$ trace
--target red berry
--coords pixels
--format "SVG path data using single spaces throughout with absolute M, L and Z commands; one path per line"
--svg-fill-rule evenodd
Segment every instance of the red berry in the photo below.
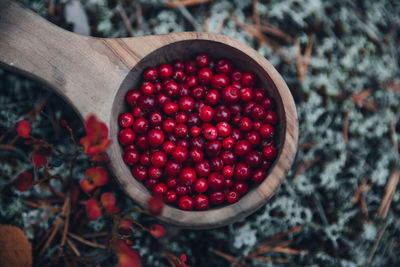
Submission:
M 210 174 L 208 178 L 208 187 L 215 190 L 218 189 L 222 189 L 224 186 L 224 178 L 222 174 L 218 172 L 214 172 Z
M 175 202 L 177 200 L 178 196 L 176 192 L 172 190 L 168 190 L 165 195 L 164 198 L 166 202 L 171 203 Z
M 208 142 L 207 142 L 205 147 L 205 151 L 208 157 L 214 158 L 215 157 L 220 153 L 222 145 L 220 141 L 218 140 L 213 140 Z
M 221 158 L 215 157 L 211 162 L 211 167 L 213 171 L 221 171 L 223 168 L 224 163 L 223 162 Z M 219 148 L 218 152 L 218 154 L 220 150 Z M 219 142 L 218 140 L 217 142 Z
M 132 144 L 127 145 L 124 147 L 124 151 L 133 150 L 137 150 L 137 147 L 134 143 Z
M 234 190 L 240 194 L 238 195 L 243 195 L 247 192 L 248 188 L 248 186 L 246 182 L 242 181 L 237 181 L 234 186 Z
M 192 210 L 195 204 L 195 202 L 192 197 L 187 196 L 183 196 L 179 198 L 179 207 L 183 210 L 188 210 L 186 211 Z
M 215 191 L 211 193 L 210 194 L 210 202 L 215 205 L 217 205 L 223 203 L 225 200 L 225 196 L 223 192 L 219 191 Z
M 240 98 L 240 93 L 238 88 L 231 86 L 226 86 L 223 90 L 222 94 L 222 98 L 225 103 L 230 104 L 237 102 Z
M 265 118 L 266 114 L 266 112 L 263 106 L 259 104 L 255 104 L 252 109 L 251 114 L 252 118 L 256 120 L 263 120 Z
M 134 150 L 127 150 L 129 151 L 125 151 L 123 158 L 124 162 L 130 165 L 133 165 L 139 162 L 139 158 L 140 156 L 138 151 Z
M 180 124 L 182 124 L 186 122 L 187 120 L 187 114 L 183 112 L 178 112 L 175 116 L 175 121 Z
M 223 148 L 228 149 L 229 149 L 233 148 L 235 143 L 235 139 L 231 137 L 228 137 L 224 139 L 222 143 Z
M 181 98 L 180 97 L 178 104 L 179 102 L 179 106 L 180 110 L 185 111 L 190 111 L 194 108 L 195 104 L 195 102 L 193 98 L 189 96 L 185 96 Z
M 196 74 L 197 70 L 196 62 L 192 60 L 190 60 L 185 63 L 185 72 L 190 75 Z
M 140 155 L 140 159 L 139 160 L 140 164 L 144 165 L 145 166 L 149 166 L 151 163 L 151 159 L 149 154 L 148 153 L 144 153 Z
M 144 111 L 141 107 L 137 106 L 132 109 L 132 113 L 135 118 L 137 118 L 145 116 L 145 112 Z
M 177 163 L 171 160 L 169 160 L 165 165 L 165 172 L 169 175 L 174 176 L 178 175 L 181 170 L 181 166 L 182 167 L 179 163 Z
M 176 191 L 179 196 L 182 196 L 188 194 L 189 189 L 188 188 L 188 187 L 183 185 L 179 185 L 176 187 Z
M 197 66 L 202 67 L 206 67 L 209 63 L 210 62 L 209 57 L 207 54 L 201 53 L 202 54 L 198 54 L 195 59 Z
M 234 171 L 232 167 L 230 166 L 224 166 L 222 172 L 225 178 L 229 178 L 233 177 Z
M 183 162 L 187 161 L 188 157 L 188 152 L 186 147 L 178 146 L 177 146 L 173 152 L 172 154 L 172 158 L 176 161 L 179 162 Z
M 271 145 L 266 145 L 265 147 L 264 145 L 262 152 L 266 160 L 271 161 L 275 159 L 277 152 L 275 147 Z
M 162 170 L 159 168 L 154 166 L 150 166 L 148 170 L 148 172 L 149 178 L 156 179 L 156 180 L 161 177 L 162 173 Z
M 184 68 L 184 62 L 181 60 L 176 60 L 173 64 L 174 69 L 179 69 L 183 70 Z
M 250 144 L 253 147 L 258 146 L 256 145 L 260 144 L 261 140 L 260 135 L 259 133 L 255 131 L 251 131 L 246 134 L 246 139 Z
M 187 185 L 192 185 L 196 179 L 196 174 L 195 170 L 189 167 L 183 168 L 179 175 L 179 179 L 182 184 Z
M 199 136 L 201 133 L 201 128 L 197 126 L 193 126 L 190 130 L 190 135 L 196 137 L 194 136 Z
M 261 137 L 266 138 L 268 139 L 273 138 L 274 134 L 274 127 L 272 125 L 268 124 L 263 124 L 265 125 L 261 126 L 260 131 L 259 130 Z
M 146 179 L 145 182 L 145 186 L 150 189 L 152 189 L 154 186 L 155 185 L 157 184 L 157 180 L 155 179 L 154 179 L 148 178 L 150 179 Z
M 119 116 L 119 125 L 124 128 L 131 127 L 134 121 L 133 115 L 131 113 L 127 112 L 123 113 Z
M 261 105 L 266 109 L 270 109 L 274 107 L 274 101 L 271 97 L 267 96 L 261 101 Z
M 225 150 L 220 153 L 220 157 L 225 165 L 231 165 L 235 164 L 236 160 L 236 154 L 231 151 Z
M 217 124 L 217 128 L 218 136 L 225 137 L 229 136 L 230 132 L 231 132 L 231 128 L 229 124 L 226 122 L 220 122 Z
M 250 178 L 251 172 L 249 168 L 246 164 L 242 163 L 237 163 L 234 170 L 234 177 L 239 180 L 246 180 Z
M 195 206 L 197 210 L 206 210 L 209 206 L 209 201 L 207 196 L 202 194 L 198 195 L 196 195 L 195 200 Z
M 238 70 L 234 70 L 231 74 L 231 78 L 232 80 L 237 82 L 241 82 L 242 76 L 242 71 Z
M 256 77 L 254 73 L 248 72 L 244 72 L 242 75 L 241 83 L 246 87 L 253 87 L 256 81 Z
M 147 139 L 150 146 L 155 147 L 160 146 L 164 141 L 164 134 L 161 130 L 151 129 L 147 134 Z
M 220 96 L 220 92 L 215 89 L 211 89 L 206 92 L 205 100 L 206 104 L 213 106 L 217 104 L 219 102 Z
M 178 112 L 178 108 L 179 109 L 177 104 L 173 102 L 170 102 L 165 104 L 163 109 L 164 113 L 168 115 L 172 115 L 177 112 Z
M 133 176 L 138 180 L 142 181 L 146 179 L 147 177 L 147 168 L 145 166 L 141 165 L 135 165 L 131 170 Z
M 204 87 L 205 86 L 195 86 L 192 90 L 191 94 L 194 98 L 198 100 L 202 100 L 205 96 L 206 91 Z
M 233 180 L 234 179 L 227 178 L 229 179 L 225 179 L 224 185 L 225 183 L 225 188 L 230 189 L 228 188 L 232 188 L 234 183 Z
M 178 82 L 184 81 L 183 80 L 185 76 L 185 75 L 184 71 L 179 69 L 175 69 L 172 74 L 172 79 L 173 79 Z
M 192 75 L 190 75 L 186 77 L 185 81 L 186 85 L 190 88 L 194 87 L 198 85 L 198 81 L 196 76 Z
M 158 183 L 153 186 L 152 189 L 153 194 L 155 194 L 162 195 L 166 193 L 168 189 L 166 185 L 165 184 L 165 183 L 160 182 L 162 183 Z
M 186 125 L 184 124 L 178 124 L 176 127 L 174 132 L 176 137 L 181 138 L 185 137 L 188 133 L 188 129 Z
M 253 126 L 253 123 L 251 119 L 247 117 L 243 117 L 240 121 L 239 126 L 240 130 L 244 132 L 246 132 L 252 130 Z
M 231 84 L 231 86 L 236 88 L 240 90 L 242 89 L 242 86 L 240 82 L 234 81 L 232 82 L 231 82 L 230 86 Z
M 142 95 L 140 99 L 139 98 L 139 103 L 140 107 L 146 111 L 150 110 L 154 110 L 154 109 L 156 106 L 156 99 L 154 95 Z
M 143 82 L 141 87 L 141 91 L 145 94 L 150 95 L 154 94 L 155 90 L 155 88 L 153 84 L 149 82 Z
M 133 105 L 137 104 L 141 96 L 141 92 L 138 90 L 131 90 L 127 92 L 126 97 L 127 102 L 131 105 Z
M 158 73 L 156 68 L 152 67 L 148 68 L 144 71 L 144 79 L 145 81 L 152 82 L 156 81 L 158 77 Z
M 167 79 L 171 77 L 173 69 L 171 65 L 169 64 L 161 64 L 158 68 L 158 74 L 161 79 Z
M 162 148 L 164 152 L 168 155 L 171 155 L 175 149 L 176 145 L 172 142 L 171 141 L 167 141 L 163 143 Z
M 214 116 L 214 109 L 212 107 L 205 105 L 204 105 L 200 108 L 199 113 L 199 115 L 202 120 L 206 122 L 211 122 Z
M 229 75 L 232 71 L 232 69 L 233 65 L 231 61 L 226 59 L 221 59 L 219 60 L 218 60 L 216 65 L 215 68 L 216 72 L 219 73 L 223 73 Z
M 252 177 L 252 181 L 255 183 L 261 183 L 266 177 L 266 172 L 264 170 L 260 169 L 255 171 Z
M 149 146 L 146 135 L 140 135 L 138 136 L 137 136 L 136 140 L 136 144 L 139 149 L 144 150 L 148 148 Z
M 240 90 L 241 98 L 242 101 L 247 102 L 252 100 L 254 95 L 252 89 L 247 87 L 245 88 L 243 88 Z
M 191 158 L 194 162 L 199 162 L 203 160 L 204 154 L 202 150 L 195 148 L 194 148 L 190 150 L 189 154 Z
M 207 127 L 204 131 L 204 137 L 208 140 L 215 140 L 217 137 L 218 133 L 216 128 L 212 126 Z
M 268 110 L 266 113 L 265 118 L 265 122 L 270 124 L 275 125 L 278 121 L 278 119 L 277 114 L 273 111 L 272 110 Z
M 235 191 L 232 190 L 228 192 L 226 197 L 226 201 L 229 203 L 234 203 L 238 201 L 239 199 L 239 194 Z
M 209 161 L 205 160 L 204 160 L 196 164 L 195 165 L 195 171 L 197 172 L 198 176 L 203 177 L 208 177 L 211 171 L 211 169 Z
M 170 177 L 166 179 L 166 184 L 169 189 L 173 189 L 177 188 L 178 184 L 178 180 L 177 179 L 173 177 Z
M 203 68 L 199 70 L 197 76 L 198 76 L 198 80 L 200 84 L 207 85 L 211 82 L 213 75 L 212 71 L 208 68 Z
M 190 142 L 191 147 L 201 149 L 201 150 L 204 149 L 205 145 L 205 139 L 199 136 L 198 137 L 194 137 Z
M 229 82 L 229 77 L 227 75 L 223 74 L 218 74 L 214 75 L 211 81 L 211 86 L 216 89 L 221 89 L 227 86 L 228 86 Z
M 251 151 L 246 155 L 245 159 L 246 163 L 251 167 L 255 167 L 259 166 L 262 162 L 262 154 L 260 152 L 256 151 Z
M 241 156 L 245 156 L 250 150 L 250 145 L 248 141 L 246 140 L 239 140 L 236 144 L 234 149 L 235 153 L 236 154 L 241 157 Z
M 161 151 L 155 151 L 151 156 L 151 162 L 154 166 L 162 168 L 166 163 L 167 161 L 167 157 L 165 153 Z
M 225 106 L 218 106 L 215 110 L 215 112 L 214 121 L 219 122 L 225 121 L 229 121 L 231 117 L 231 113 L 229 109 Z
M 137 133 L 144 133 L 148 130 L 149 126 L 149 122 L 144 118 L 138 118 L 133 122 L 132 129 Z
M 164 86 L 164 90 L 167 96 L 173 97 L 177 96 L 179 92 L 179 88 L 178 84 L 174 81 L 168 81 Z
M 154 111 L 150 116 L 149 118 L 150 124 L 154 126 L 158 126 L 162 124 L 163 120 L 163 116 L 161 112 L 158 111 Z
M 207 191 L 208 187 L 208 184 L 206 179 L 204 178 L 200 178 L 198 179 L 194 182 L 194 183 L 193 187 L 195 191 L 195 192 L 199 193 L 203 193 Z
M 124 145 L 132 144 L 135 140 L 136 136 L 135 132 L 130 128 L 126 128 L 122 130 L 121 130 L 119 134 L 119 141 Z
M 171 119 L 167 119 L 163 121 L 163 125 L 162 127 L 165 132 L 170 133 L 175 131 L 176 126 L 176 122 Z

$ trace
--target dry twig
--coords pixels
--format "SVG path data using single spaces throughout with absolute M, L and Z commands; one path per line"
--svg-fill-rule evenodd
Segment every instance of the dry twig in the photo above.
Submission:
M 211 2 L 214 0 L 181 0 L 177 1 L 166 2 L 165 6 L 171 8 L 181 6 L 190 6 L 197 5 L 205 3 Z
M 89 241 L 77 235 L 72 233 L 69 233 L 67 234 L 76 240 L 86 245 L 97 248 L 106 249 L 107 247 L 105 245 L 94 242 Z
M 301 53 L 300 41 L 297 37 L 295 43 L 298 49 L 298 51 L 296 57 L 296 61 L 298 73 L 298 78 L 301 83 L 303 82 L 306 76 L 308 68 L 309 60 L 311 55 L 314 38 L 315 34 L 311 34 L 309 38 L 309 41 L 307 45 L 303 56 Z
M 296 226 L 288 230 L 278 234 L 263 242 L 258 245 L 260 246 L 266 246 L 281 239 L 286 236 L 290 234 L 301 230 L 305 226 L 301 225 Z
M 258 5 L 258 0 L 253 0 L 252 4 L 253 12 L 253 16 L 252 14 L 253 19 L 253 23 L 258 26 L 260 26 L 260 18 L 257 5 Z
M 321 159 L 317 155 L 316 157 L 309 161 L 302 161 L 296 171 L 293 177 L 293 179 L 295 179 L 305 171 L 312 166 Z
M 54 227 L 51 233 L 49 238 L 44 245 L 39 253 L 39 256 L 42 256 L 53 240 L 56 234 L 57 233 L 62 222 L 63 221 L 61 217 L 59 217 L 56 222 L 55 221 Z
M 382 199 L 380 206 L 378 210 L 378 216 L 382 218 L 385 218 L 389 209 L 391 202 L 397 186 L 399 179 L 400 175 L 400 171 L 396 169 L 397 170 L 394 170 L 389 179 L 385 187 L 385 193 Z
M 29 226 L 23 229 L 25 231 L 27 231 L 31 229 L 40 223 L 46 220 L 52 216 L 57 213 L 62 209 L 58 207 L 59 208 L 53 208 L 53 210 L 47 214 L 43 217 L 42 217 L 38 220 L 33 223 Z
M 121 17 L 128 33 L 129 35 L 129 36 L 133 37 L 134 35 L 134 31 L 130 21 L 128 17 L 124 7 L 122 3 L 119 6 L 118 10 Z
M 375 103 L 374 102 L 367 99 L 368 97 L 372 92 L 372 90 L 370 89 L 365 89 L 365 90 L 355 93 L 352 94 L 352 100 L 354 104 L 359 105 L 368 110 L 373 112 L 377 112 L 378 109 L 377 108 Z
M 378 234 L 377 240 L 375 242 L 371 250 L 367 260 L 368 264 L 370 264 L 372 260 L 378 246 L 388 225 L 388 223 L 386 220 L 385 222 Z

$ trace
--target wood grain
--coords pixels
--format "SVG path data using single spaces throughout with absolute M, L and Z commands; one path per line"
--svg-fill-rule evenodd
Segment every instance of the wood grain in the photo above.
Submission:
M 277 142 L 279 153 L 277 159 L 269 171 L 268 177 L 257 187 L 252 189 L 237 203 L 204 211 L 183 211 L 167 205 L 159 217 L 162 221 L 182 227 L 200 229 L 217 227 L 231 223 L 250 214 L 266 203 L 272 196 L 285 178 L 290 168 L 297 150 L 298 124 L 296 109 L 292 96 L 285 82 L 276 70 L 265 58 L 243 43 L 222 35 L 196 32 L 175 33 L 163 35 L 114 39 L 104 39 L 80 36 L 60 29 L 33 13 L 8 0 L 0 0 L 0 64 L 45 82 L 74 106 L 83 119 L 90 113 L 94 113 L 108 125 L 113 143 L 109 150 L 111 160 L 110 167 L 122 187 L 130 197 L 144 207 L 150 195 L 147 189 L 139 182 L 132 178 L 130 171 L 122 160 L 122 151 L 117 139 L 118 127 L 116 117 L 126 108 L 124 98 L 127 91 L 136 87 L 144 68 L 180 58 L 188 58 L 199 52 L 205 52 L 217 57 L 229 57 L 239 66 L 256 74 L 261 87 L 265 88 L 277 103 L 280 122 Z

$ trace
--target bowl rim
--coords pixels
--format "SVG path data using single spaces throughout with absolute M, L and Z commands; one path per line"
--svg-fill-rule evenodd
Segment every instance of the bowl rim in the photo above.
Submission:
M 284 180 L 292 164 L 297 150 L 298 134 L 298 121 L 296 109 L 294 101 L 289 89 L 281 76 L 268 60 L 252 48 L 241 42 L 229 37 L 217 34 L 201 33 L 173 33 L 168 35 L 172 41 L 160 46 L 157 50 L 169 45 L 173 45 L 180 42 L 187 41 L 197 41 L 201 40 L 213 42 L 228 46 L 243 53 L 261 67 L 274 85 L 281 100 L 283 116 L 284 120 L 284 137 L 276 159 L 271 167 L 265 180 L 260 184 L 248 192 L 235 203 L 213 208 L 203 211 L 184 211 L 169 205 L 165 205 L 162 213 L 156 217 L 166 223 L 183 228 L 200 229 L 207 229 L 219 227 L 232 223 L 251 214 L 267 202 L 274 194 Z M 119 157 L 120 161 L 115 158 L 110 162 L 110 166 L 115 176 L 121 187 L 128 195 L 132 199 L 146 209 L 148 199 L 151 195 L 147 188 L 143 191 L 144 185 L 140 182 L 133 179 L 133 176 L 126 177 L 126 169 L 130 173 L 128 166 L 122 160 L 122 149 L 118 141 L 117 134 L 119 128 L 113 115 L 117 110 L 116 104 L 122 85 L 121 85 L 112 104 L 112 115 L 110 119 L 110 132 L 113 144 L 110 148 L 110 155 L 113 157 Z M 139 60 L 132 70 L 134 71 L 137 64 L 156 51 L 155 50 Z M 142 185 L 133 189 L 131 180 L 134 180 L 134 185 L 139 183 Z M 128 75 L 122 84 L 130 82 Z M 125 167 L 125 171 L 120 170 Z

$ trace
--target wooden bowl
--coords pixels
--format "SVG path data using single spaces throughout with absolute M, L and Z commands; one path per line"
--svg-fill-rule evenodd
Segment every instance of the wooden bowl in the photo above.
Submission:
M 268 177 L 258 186 L 253 188 L 236 203 L 203 211 L 184 211 L 167 204 L 158 218 L 167 223 L 186 228 L 201 229 L 218 227 L 229 224 L 250 214 L 266 203 L 285 178 L 291 166 L 297 150 L 298 124 L 295 105 L 291 94 L 284 80 L 269 62 L 254 50 L 241 42 L 225 36 L 207 33 L 186 32 L 163 35 L 115 39 L 104 39 L 80 36 L 63 30 L 47 22 L 38 16 L 7 0 L 0 4 L 0 45 L 0 63 L 5 66 L 32 76 L 46 83 L 73 105 L 82 118 L 93 112 L 109 126 L 112 144 L 109 150 L 111 170 L 126 193 L 141 206 L 146 207 L 150 193 L 142 183 L 133 178 L 129 169 L 122 159 L 122 150 L 117 137 L 119 130 L 117 119 L 119 114 L 126 110 L 125 95 L 127 91 L 138 86 L 143 70 L 147 67 L 179 59 L 187 59 L 200 52 L 205 52 L 216 58 L 226 57 L 232 60 L 237 67 L 256 73 L 260 87 L 265 88 L 276 102 L 279 121 L 277 137 L 278 156 L 268 172 Z

